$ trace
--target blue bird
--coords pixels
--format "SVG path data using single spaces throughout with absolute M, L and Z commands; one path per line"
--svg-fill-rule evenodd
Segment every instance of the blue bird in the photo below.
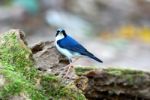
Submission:
M 64 29 L 58 29 L 56 34 L 55 45 L 58 51 L 64 55 L 68 58 L 70 63 L 73 61 L 71 60 L 73 57 L 80 56 L 86 56 L 95 60 L 101 63 L 104 62 L 96 57 L 85 48 L 78 42 L 68 35 L 66 33 Z
M 55 45 L 58 51 L 64 55 L 69 59 L 70 64 L 69 65 L 68 64 L 69 68 L 67 71 L 66 77 L 67 75 L 71 65 L 72 61 L 71 59 L 74 57 L 82 56 L 86 56 L 95 60 L 101 63 L 103 63 L 103 61 L 96 57 L 85 48 L 79 43 L 71 37 L 68 35 L 66 33 L 64 29 L 58 29 L 56 35 L 55 41 Z

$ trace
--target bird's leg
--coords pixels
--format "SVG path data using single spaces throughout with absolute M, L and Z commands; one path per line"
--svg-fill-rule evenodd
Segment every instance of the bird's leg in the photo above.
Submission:
M 73 60 L 69 59 L 70 64 L 66 66 L 69 67 L 67 69 L 67 73 L 66 71 L 65 77 L 67 77 L 69 73 L 71 68 L 73 68 L 73 63 L 75 62 L 80 58 L 76 58 L 73 62 L 71 61 Z
M 67 77 L 69 73 L 70 69 L 72 65 L 72 61 L 73 60 L 69 59 L 69 65 L 65 66 L 68 68 L 66 68 L 67 70 L 66 75 L 65 73 L 64 77 Z
M 80 57 L 76 57 L 74 61 L 72 62 L 72 66 L 74 62 L 75 63 L 79 58 Z

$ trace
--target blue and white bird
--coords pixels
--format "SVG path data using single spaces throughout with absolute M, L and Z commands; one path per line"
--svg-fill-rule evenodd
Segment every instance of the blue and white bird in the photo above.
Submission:
M 64 55 L 68 58 L 70 63 L 72 63 L 72 58 L 75 57 L 82 56 L 86 56 L 95 60 L 101 63 L 103 62 L 103 61 L 96 57 L 85 48 L 78 42 L 68 35 L 66 33 L 64 29 L 58 29 L 56 34 L 55 45 L 58 51 Z

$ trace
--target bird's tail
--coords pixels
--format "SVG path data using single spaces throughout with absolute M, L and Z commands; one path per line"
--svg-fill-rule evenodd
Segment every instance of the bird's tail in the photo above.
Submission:
M 91 56 L 89 57 L 101 63 L 103 63 L 103 61 L 93 55 L 94 56 Z
M 88 52 L 87 52 L 86 56 L 87 56 L 101 63 L 103 63 L 103 61 L 93 55 L 92 53 Z

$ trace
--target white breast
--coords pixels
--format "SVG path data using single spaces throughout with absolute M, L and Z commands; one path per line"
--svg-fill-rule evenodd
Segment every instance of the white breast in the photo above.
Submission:
M 61 48 L 57 43 L 56 41 L 55 44 L 55 45 L 58 51 L 64 55 L 69 59 L 71 59 L 73 56 L 73 54 L 66 49 Z
M 70 59 L 74 57 L 81 56 L 80 54 L 75 52 L 71 52 L 66 49 L 62 48 L 58 45 L 56 41 L 55 40 L 55 45 L 58 51 L 64 55 L 69 59 Z

